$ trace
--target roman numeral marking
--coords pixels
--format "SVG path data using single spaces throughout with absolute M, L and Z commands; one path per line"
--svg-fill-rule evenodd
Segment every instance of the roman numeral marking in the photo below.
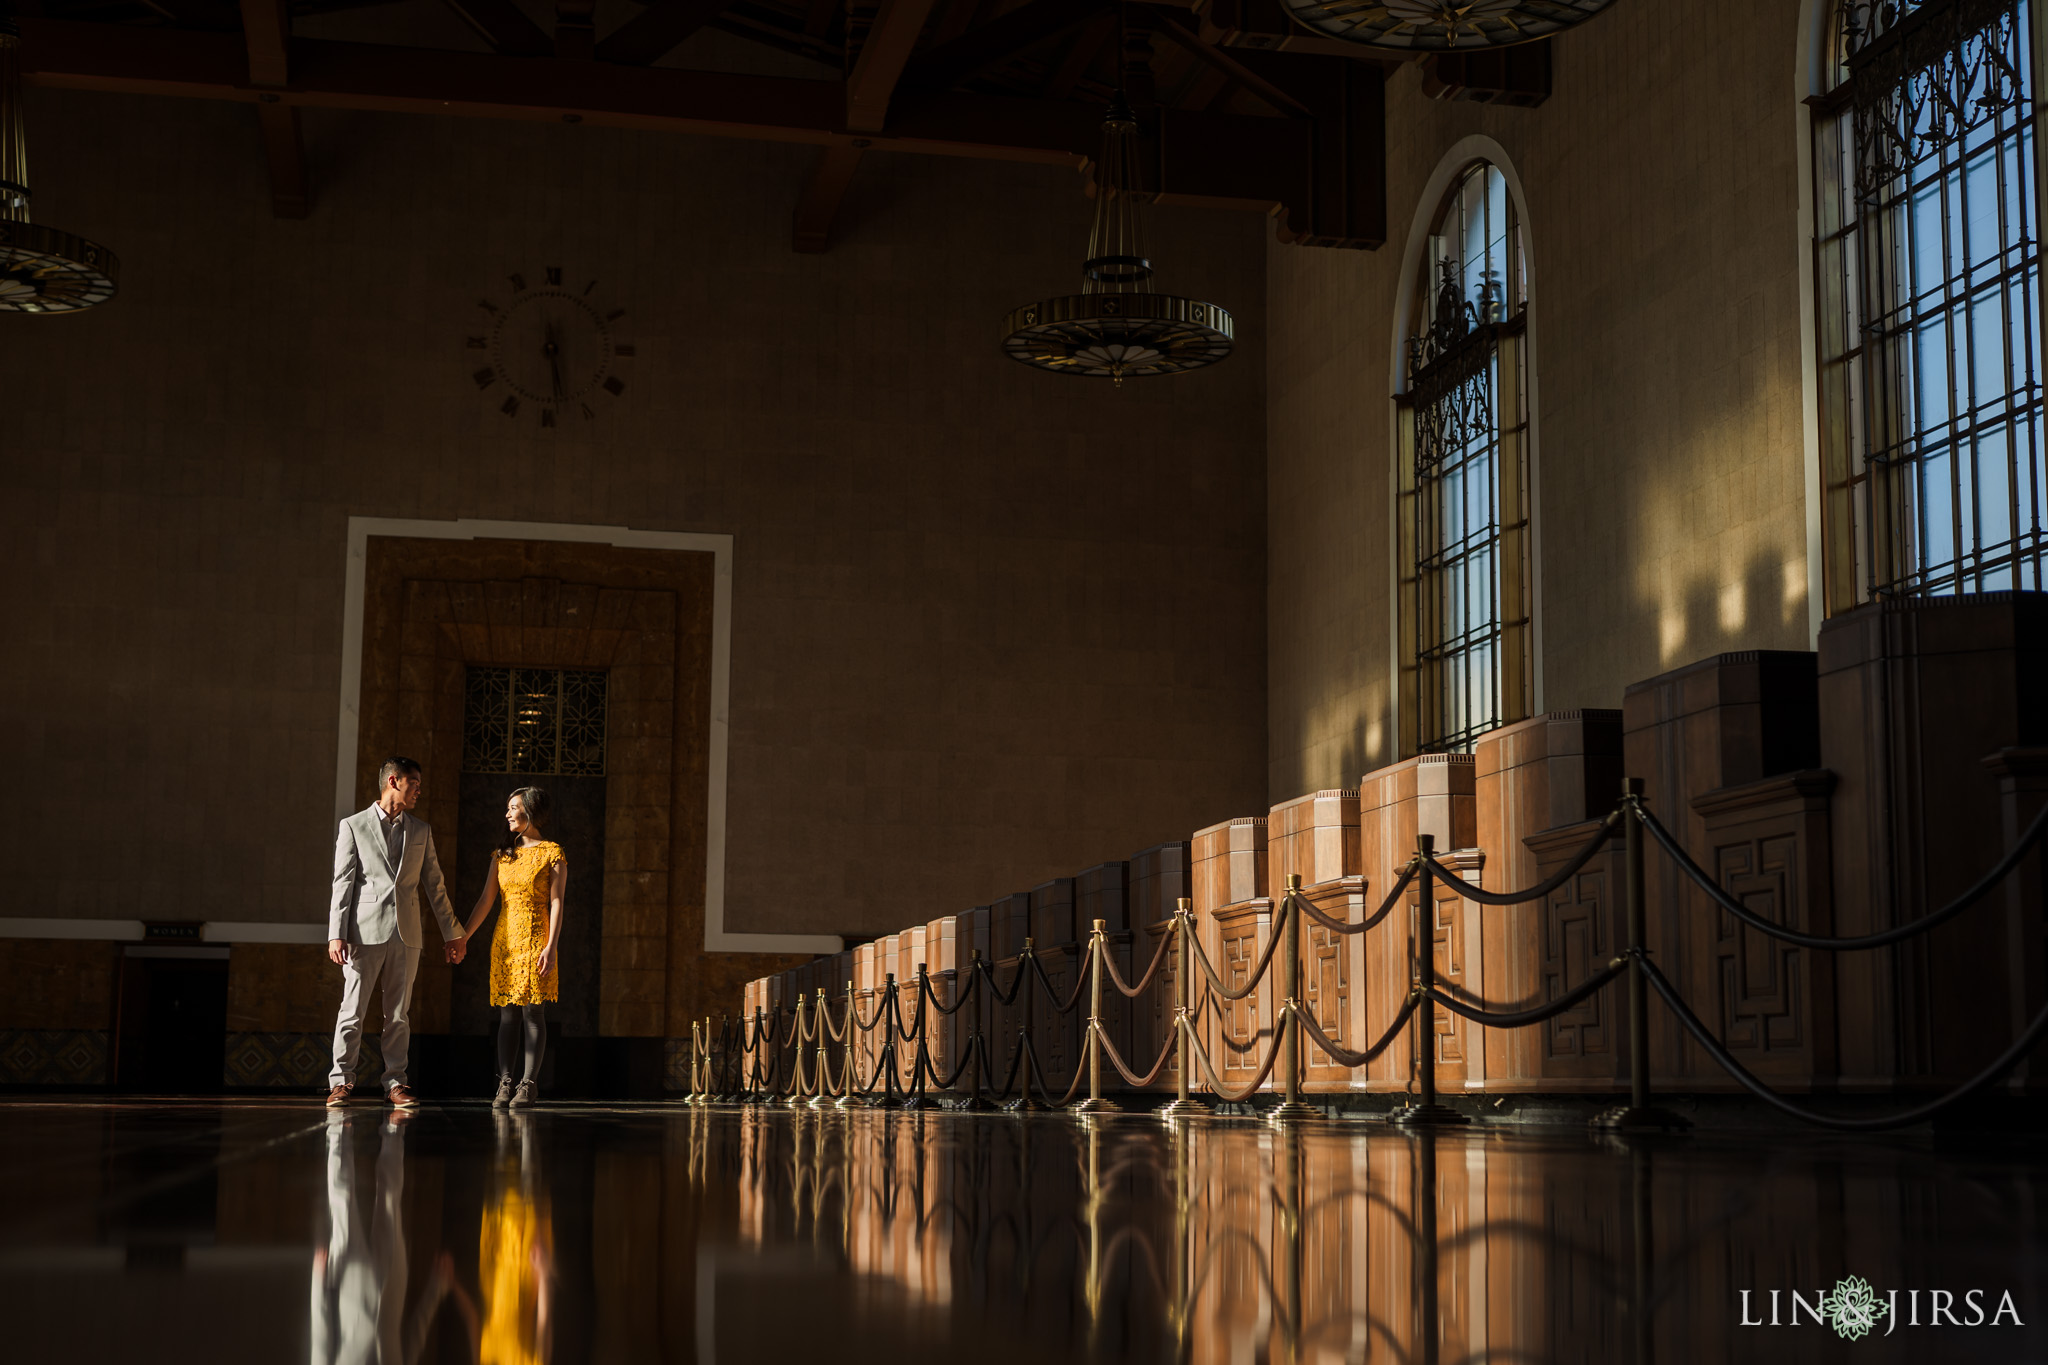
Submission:
M 526 289 L 526 284 L 523 276 L 519 274 L 515 273 L 509 276 L 510 282 L 515 293 L 522 292 Z
M 475 371 L 472 377 L 479 389 L 486 389 L 495 381 L 495 372 L 490 366 Z
M 622 358 L 633 358 L 636 354 L 636 350 L 632 344 L 615 346 L 614 351 L 615 355 Z
M 554 428 L 556 424 L 554 408 L 544 408 L 541 410 L 540 425 L 544 428 Z
M 468 349 L 486 349 L 486 339 L 481 336 L 470 336 L 466 338 L 466 345 Z
M 508 397 L 499 410 L 508 417 L 516 417 L 520 404 L 518 397 Z
M 546 267 L 546 278 L 548 286 L 560 286 L 562 282 L 562 271 L 560 267 Z
M 602 386 L 605 391 L 617 398 L 623 391 L 624 385 L 622 380 L 614 376 L 606 379 Z

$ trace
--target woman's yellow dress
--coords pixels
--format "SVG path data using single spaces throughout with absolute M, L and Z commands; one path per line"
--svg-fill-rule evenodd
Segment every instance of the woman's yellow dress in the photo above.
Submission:
M 559 950 L 545 975 L 538 971 L 539 959 L 548 942 L 550 899 L 557 870 L 565 864 L 559 844 L 544 841 L 520 847 L 515 853 L 498 855 L 497 872 L 503 903 L 492 945 L 490 995 L 492 1007 L 555 1002 L 558 998 Z

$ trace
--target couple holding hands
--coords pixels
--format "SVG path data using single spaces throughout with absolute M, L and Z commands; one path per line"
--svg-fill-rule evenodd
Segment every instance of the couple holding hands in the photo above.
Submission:
M 542 789 L 526 786 L 511 793 L 505 812 L 506 836 L 490 854 L 486 882 L 466 925 L 455 920 L 429 826 L 411 814 L 424 787 L 421 766 L 410 758 L 392 757 L 380 768 L 378 800 L 340 823 L 336 842 L 327 954 L 343 971 L 343 992 L 335 1033 L 327 1105 L 337 1108 L 351 1103 L 364 1012 L 373 989 L 383 984 L 383 1091 L 393 1107 L 410 1110 L 420 1102 L 407 1083 L 410 995 L 423 946 L 421 896 L 432 905 L 449 964 L 463 962 L 470 940 L 501 896 L 505 905 L 491 946 L 490 1001 L 498 1011 L 496 1108 L 527 1108 L 535 1102 L 545 1041 L 545 1004 L 558 1000 L 558 958 L 568 870 L 560 845 L 541 837 L 551 809 Z

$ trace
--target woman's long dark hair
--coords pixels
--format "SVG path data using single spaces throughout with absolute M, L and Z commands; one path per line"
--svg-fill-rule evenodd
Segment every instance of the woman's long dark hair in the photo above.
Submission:
M 545 791 L 537 787 L 523 787 L 510 794 L 520 801 L 534 836 L 539 836 L 550 815 L 550 801 Z M 520 847 L 521 833 L 508 826 L 504 837 L 496 851 L 500 858 L 516 856 Z

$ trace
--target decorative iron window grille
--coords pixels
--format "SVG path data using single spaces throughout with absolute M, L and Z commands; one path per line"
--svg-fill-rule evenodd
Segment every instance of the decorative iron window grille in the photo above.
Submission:
M 1921 596 L 2042 587 L 2048 552 L 2048 468 L 2044 469 L 2039 178 L 2032 68 L 2035 20 L 2028 0 L 1849 0 L 1838 7 L 1833 42 L 1834 90 L 1815 101 L 1817 342 L 1820 361 L 1825 607 L 1831 615 L 1878 596 Z
M 465 678 L 464 771 L 532 775 L 602 775 L 605 770 L 607 675 L 604 671 L 487 667 L 469 667 Z
M 1526 306 L 1519 231 L 1501 171 L 1483 162 L 1468 170 L 1448 200 L 1432 241 L 1421 333 L 1410 344 L 1400 467 L 1405 501 L 1403 561 L 1410 568 L 1403 595 L 1403 655 L 1413 662 L 1403 683 L 1404 751 L 1463 752 L 1485 731 L 1530 714 L 1526 366 Z

